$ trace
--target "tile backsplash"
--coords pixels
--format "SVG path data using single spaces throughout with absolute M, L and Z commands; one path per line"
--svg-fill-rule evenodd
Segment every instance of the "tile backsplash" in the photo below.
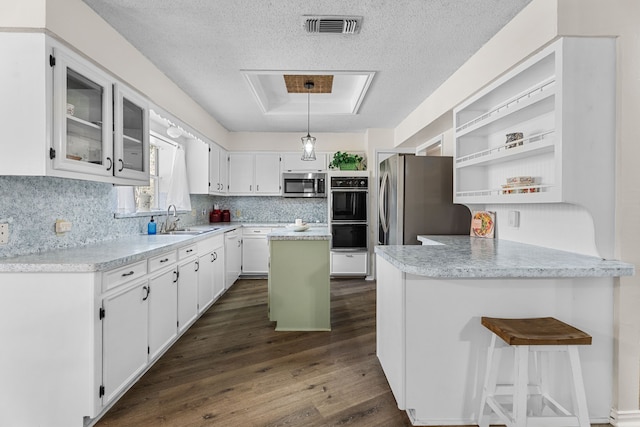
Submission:
M 9 243 L 0 246 L 0 258 L 77 246 L 120 238 L 128 235 L 145 233 L 149 217 L 114 218 L 116 202 L 116 187 L 110 184 L 96 182 L 46 177 L 16 176 L 0 176 L 0 223 L 9 223 Z M 204 223 L 208 223 L 208 213 L 216 203 L 222 209 L 230 209 L 232 221 L 261 222 L 293 222 L 295 218 L 302 218 L 308 222 L 327 222 L 327 199 L 289 199 L 278 197 L 216 197 L 204 195 L 191 195 L 192 212 L 179 214 L 180 223 L 185 226 Z M 55 223 L 59 218 L 72 223 L 71 231 L 59 236 L 55 232 Z

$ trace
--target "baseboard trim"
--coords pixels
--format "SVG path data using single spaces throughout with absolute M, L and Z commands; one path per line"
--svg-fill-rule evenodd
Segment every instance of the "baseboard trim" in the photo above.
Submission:
M 612 409 L 610 414 L 610 418 L 609 423 L 616 427 L 640 427 L 640 410 L 624 411 L 620 411 Z

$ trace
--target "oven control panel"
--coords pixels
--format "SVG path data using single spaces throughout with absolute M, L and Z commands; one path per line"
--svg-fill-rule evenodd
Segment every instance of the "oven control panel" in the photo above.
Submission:
M 368 177 L 331 177 L 331 188 L 350 189 L 348 188 L 359 189 L 364 189 L 368 188 Z

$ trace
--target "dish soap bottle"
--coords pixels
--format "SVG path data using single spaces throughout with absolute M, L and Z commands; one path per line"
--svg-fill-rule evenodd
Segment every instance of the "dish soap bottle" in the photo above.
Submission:
M 156 224 L 152 215 L 150 222 L 148 224 L 148 234 L 151 235 L 155 235 L 156 233 Z

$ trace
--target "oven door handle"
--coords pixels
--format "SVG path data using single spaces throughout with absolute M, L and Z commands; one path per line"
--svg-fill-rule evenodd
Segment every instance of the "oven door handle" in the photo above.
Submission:
M 380 186 L 378 203 L 380 223 L 385 234 L 389 232 L 389 226 L 387 217 L 386 200 L 389 183 L 389 172 L 385 171 L 382 178 Z

